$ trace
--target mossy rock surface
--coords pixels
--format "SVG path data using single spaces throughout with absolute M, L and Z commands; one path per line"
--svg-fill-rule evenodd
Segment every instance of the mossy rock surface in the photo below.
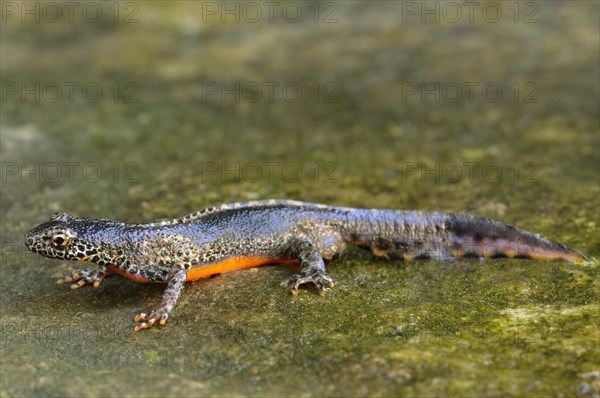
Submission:
M 195 2 L 146 2 L 129 9 L 122 3 L 117 24 L 109 6 L 96 24 L 79 17 L 54 23 L 11 16 L 1 26 L 3 96 L 0 122 L 2 162 L 0 296 L 0 396 L 448 396 L 600 396 L 599 232 L 598 29 L 599 5 L 593 2 L 497 2 L 503 15 L 496 23 L 485 20 L 477 8 L 474 21 L 422 20 L 397 2 L 303 3 L 301 21 L 222 21 Z M 25 232 L 59 210 L 79 216 L 108 217 L 134 223 L 174 217 L 218 203 L 271 198 L 283 198 L 351 206 L 467 212 L 499 219 L 579 249 L 595 259 L 590 265 L 522 260 L 386 261 L 354 248 L 327 267 L 337 286 L 323 298 L 306 288 L 293 298 L 283 284 L 294 267 L 270 266 L 225 274 L 188 285 L 166 326 L 133 334 L 133 315 L 158 305 L 165 286 L 138 284 L 120 277 L 108 278 L 100 288 L 72 291 L 53 282 L 78 266 L 28 254 L 22 242 Z M 27 90 L 39 84 L 39 96 L 20 93 L 22 83 Z M 122 18 L 134 11 L 137 22 L 125 23 Z M 78 82 L 71 100 L 68 95 L 69 82 Z M 101 87 L 101 96 L 81 90 Z M 57 85 L 63 96 L 53 101 Z

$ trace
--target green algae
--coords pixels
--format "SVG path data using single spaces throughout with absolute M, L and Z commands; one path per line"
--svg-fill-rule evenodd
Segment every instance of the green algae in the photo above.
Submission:
M 1 341 L 0 395 L 107 396 L 230 396 L 235 395 L 294 396 L 597 396 L 600 392 L 599 361 L 598 188 L 597 4 L 583 2 L 553 5 L 541 2 L 541 23 L 401 24 L 393 2 L 379 3 L 380 8 L 346 2 L 338 24 L 222 24 L 214 19 L 201 26 L 189 19 L 202 6 L 187 2 L 140 2 L 140 23 L 2 24 L 2 82 L 95 81 L 107 94 L 98 101 L 23 102 L 14 97 L 2 102 L 2 162 L 32 167 L 68 161 L 100 164 L 106 175 L 95 182 L 78 176 L 72 181 L 3 174 L 1 205 L 2 260 L 0 264 Z M 20 239 L 27 230 L 61 209 L 80 216 L 104 216 L 137 223 L 172 217 L 212 204 L 264 198 L 287 198 L 362 207 L 410 208 L 470 212 L 503 220 L 580 249 L 595 259 L 588 265 L 521 260 L 385 261 L 353 248 L 327 268 L 337 284 L 324 298 L 308 287 L 293 298 L 284 284 L 293 267 L 276 266 L 236 272 L 188 284 L 167 326 L 133 334 L 133 316 L 159 304 L 164 286 L 137 284 L 123 278 L 108 278 L 100 288 L 73 290 L 53 284 L 76 265 L 47 260 L 25 251 Z M 540 89 L 537 103 L 516 103 L 506 96 L 499 102 L 402 101 L 402 83 L 436 81 L 521 82 L 520 94 L 527 94 L 523 84 L 534 81 Z M 338 102 L 302 101 L 201 101 L 202 82 L 229 82 L 335 83 L 339 89 Z M 501 165 L 503 178 L 488 178 L 480 173 L 458 179 L 435 171 L 436 165 L 458 164 L 466 174 L 465 162 Z M 211 173 L 207 167 L 242 167 L 251 163 L 262 165 L 261 179 Z M 139 102 L 114 102 L 110 85 L 136 82 Z M 283 166 L 294 163 L 304 172 L 298 180 L 282 174 Z M 411 172 L 420 164 L 434 173 Z M 279 163 L 270 177 L 267 164 Z

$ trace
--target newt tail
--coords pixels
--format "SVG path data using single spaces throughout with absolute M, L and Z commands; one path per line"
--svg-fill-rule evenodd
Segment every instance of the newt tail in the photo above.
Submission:
M 393 259 L 433 258 L 442 260 L 461 256 L 527 258 L 542 260 L 590 261 L 581 252 L 526 231 L 490 219 L 463 214 L 375 209 L 358 209 L 284 200 L 269 200 L 222 205 L 204 209 L 176 219 L 146 224 L 128 224 L 108 219 L 78 218 L 60 212 L 30 231 L 25 238 L 26 246 L 32 251 L 51 258 L 96 263 L 97 269 L 75 271 L 72 276 L 62 279 L 59 283 L 71 283 L 73 288 L 89 285 L 97 287 L 106 276 L 119 274 L 140 282 L 160 282 L 168 285 L 158 310 L 135 317 L 136 331 L 165 323 L 183 288 L 185 282 L 228 271 L 253 267 L 269 263 L 300 263 L 300 273 L 290 277 L 289 282 L 292 292 L 297 293 L 300 285 L 314 284 L 322 294 L 334 285 L 332 278 L 325 273 L 325 262 L 341 254 L 347 245 L 355 245 L 369 250 L 375 255 Z
M 572 262 L 587 262 L 591 260 L 582 253 L 565 245 L 551 241 L 533 233 L 496 221 L 484 218 L 461 214 L 449 215 L 449 222 L 452 233 L 452 241 L 450 248 L 454 257 L 469 256 L 523 258 L 528 258 L 536 260 L 564 260 Z

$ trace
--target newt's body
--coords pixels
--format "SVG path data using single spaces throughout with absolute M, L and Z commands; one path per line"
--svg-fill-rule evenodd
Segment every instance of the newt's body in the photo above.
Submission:
M 94 262 L 98 268 L 79 271 L 59 283 L 73 283 L 73 289 L 89 284 L 96 286 L 109 274 L 116 273 L 140 282 L 162 282 L 168 284 L 161 306 L 149 315 L 141 314 L 136 317 L 136 331 L 152 326 L 156 322 L 165 323 L 182 290 L 184 282 L 232 270 L 252 267 L 270 263 L 300 263 L 301 272 L 290 277 L 292 292 L 297 293 L 299 286 L 311 282 L 322 292 L 333 286 L 333 281 L 325 272 L 325 262 L 340 254 L 348 244 L 370 249 L 375 255 L 408 260 L 419 257 L 444 259 L 469 255 L 488 257 L 500 256 L 539 259 L 561 259 L 571 261 L 589 261 L 582 253 L 523 230 L 493 220 L 462 214 L 370 209 L 355 209 L 284 200 L 269 200 L 224 205 L 201 210 L 178 219 L 148 224 L 126 224 L 108 219 L 76 218 L 60 212 L 26 234 L 26 245 L 32 251 L 55 259 Z

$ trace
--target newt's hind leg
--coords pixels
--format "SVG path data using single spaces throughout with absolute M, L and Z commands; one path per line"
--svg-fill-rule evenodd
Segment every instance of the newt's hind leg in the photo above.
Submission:
M 329 248 L 321 248 L 321 250 L 308 238 L 301 238 L 293 242 L 290 247 L 289 252 L 292 257 L 300 260 L 301 269 L 300 274 L 291 275 L 288 281 L 292 294 L 297 295 L 300 285 L 311 283 L 319 289 L 319 294 L 324 295 L 325 291 L 334 286 L 332 278 L 325 273 L 325 264 L 321 253 L 325 251 L 327 257 L 330 258 L 336 254 Z

